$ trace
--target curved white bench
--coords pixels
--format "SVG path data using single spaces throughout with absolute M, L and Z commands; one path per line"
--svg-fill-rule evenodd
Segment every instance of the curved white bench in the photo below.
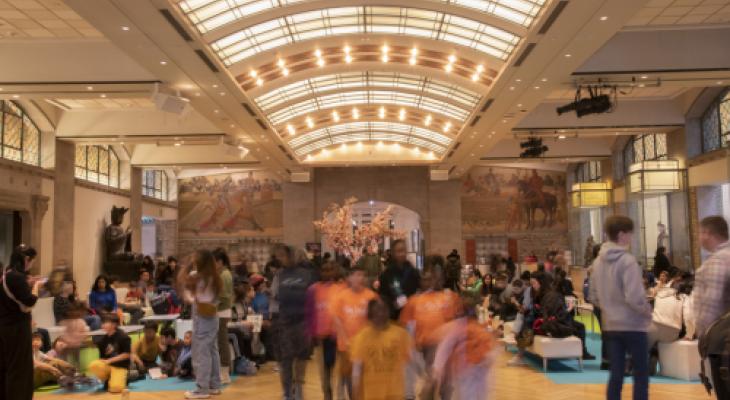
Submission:
M 577 359 L 581 371 L 583 370 L 582 355 L 583 355 L 582 342 L 578 337 L 572 336 L 565 338 L 554 338 L 540 335 L 536 335 L 533 343 L 526 351 L 540 356 L 543 360 L 543 370 L 546 372 L 548 368 L 548 359 Z
M 698 341 L 679 340 L 671 343 L 659 343 L 658 348 L 659 352 L 660 374 L 664 376 L 687 381 L 699 380 L 699 377 L 701 361 L 698 348 Z

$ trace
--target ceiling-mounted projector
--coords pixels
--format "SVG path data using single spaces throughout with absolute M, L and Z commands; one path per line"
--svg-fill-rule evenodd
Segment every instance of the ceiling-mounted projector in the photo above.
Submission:
M 159 92 L 159 84 L 155 83 L 155 88 L 152 94 L 152 98 L 158 110 L 170 113 L 181 115 L 185 114 L 190 108 L 190 100 L 177 94 L 178 95 L 172 95 Z
M 557 115 L 561 115 L 567 112 L 574 111 L 579 119 L 586 115 L 604 113 L 613 111 L 615 103 L 608 94 L 601 93 L 601 89 L 606 86 L 588 86 L 589 97 L 581 97 L 582 88 L 580 85 L 576 92 L 575 99 L 573 102 L 556 108 Z M 616 95 L 616 87 L 608 87 L 611 91 L 614 98 Z

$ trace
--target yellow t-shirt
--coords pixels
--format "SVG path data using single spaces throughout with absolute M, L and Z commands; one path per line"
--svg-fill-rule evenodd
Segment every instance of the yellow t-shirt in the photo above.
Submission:
M 396 324 L 390 323 L 386 329 L 380 330 L 369 324 L 354 337 L 350 349 L 352 363 L 362 363 L 361 391 L 363 400 L 402 400 L 405 396 L 404 390 L 405 382 L 405 367 L 410 358 L 412 343 L 411 339 L 406 330 Z
M 134 346 L 135 352 L 140 359 L 147 362 L 154 362 L 157 358 L 160 352 L 160 347 L 159 336 L 156 335 L 153 341 L 149 343 L 142 337 Z

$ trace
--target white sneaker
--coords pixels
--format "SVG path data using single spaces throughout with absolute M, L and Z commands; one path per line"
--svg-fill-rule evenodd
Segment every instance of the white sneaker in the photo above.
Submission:
M 195 391 L 189 391 L 185 392 L 185 398 L 188 399 L 209 399 L 211 395 L 207 393 L 203 393 L 197 390 L 193 390 Z
M 220 389 L 210 389 L 209 392 L 209 394 L 213 396 L 217 396 L 222 394 L 222 390 Z
M 512 359 L 508 361 L 507 365 L 510 366 L 523 366 L 527 365 L 522 356 L 519 355 L 515 355 Z
M 226 385 L 231 384 L 230 369 L 229 367 L 221 367 L 220 370 L 220 376 L 221 384 Z

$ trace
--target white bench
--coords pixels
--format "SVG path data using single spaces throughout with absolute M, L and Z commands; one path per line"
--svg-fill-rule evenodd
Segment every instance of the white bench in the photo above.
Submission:
M 524 351 L 540 356 L 543 360 L 543 370 L 547 372 L 548 362 L 551 359 L 577 359 L 581 372 L 583 369 L 582 357 L 583 353 L 583 348 L 581 340 L 577 336 L 572 336 L 565 338 L 553 338 L 545 336 L 536 335 L 532 345 Z M 503 324 L 504 330 L 504 337 L 503 341 L 505 347 L 517 344 L 513 330 L 514 322 L 507 322 Z
M 540 356 L 543 360 L 543 370 L 547 373 L 548 359 L 577 359 L 581 372 L 583 369 L 583 361 L 582 363 L 583 348 L 581 340 L 577 336 L 572 336 L 565 338 L 555 338 L 539 335 L 535 335 L 533 343 L 526 351 Z
M 659 353 L 660 372 L 662 376 L 688 381 L 699 380 L 701 360 L 698 349 L 698 341 L 679 340 L 671 343 L 659 343 L 658 347 Z
M 43 298 L 39 298 L 32 310 L 32 318 L 36 326 L 47 330 L 49 334 L 52 343 L 57 338 L 65 332 L 65 327 L 57 326 L 55 322 L 55 318 L 53 310 L 53 305 L 54 297 L 45 297 Z

